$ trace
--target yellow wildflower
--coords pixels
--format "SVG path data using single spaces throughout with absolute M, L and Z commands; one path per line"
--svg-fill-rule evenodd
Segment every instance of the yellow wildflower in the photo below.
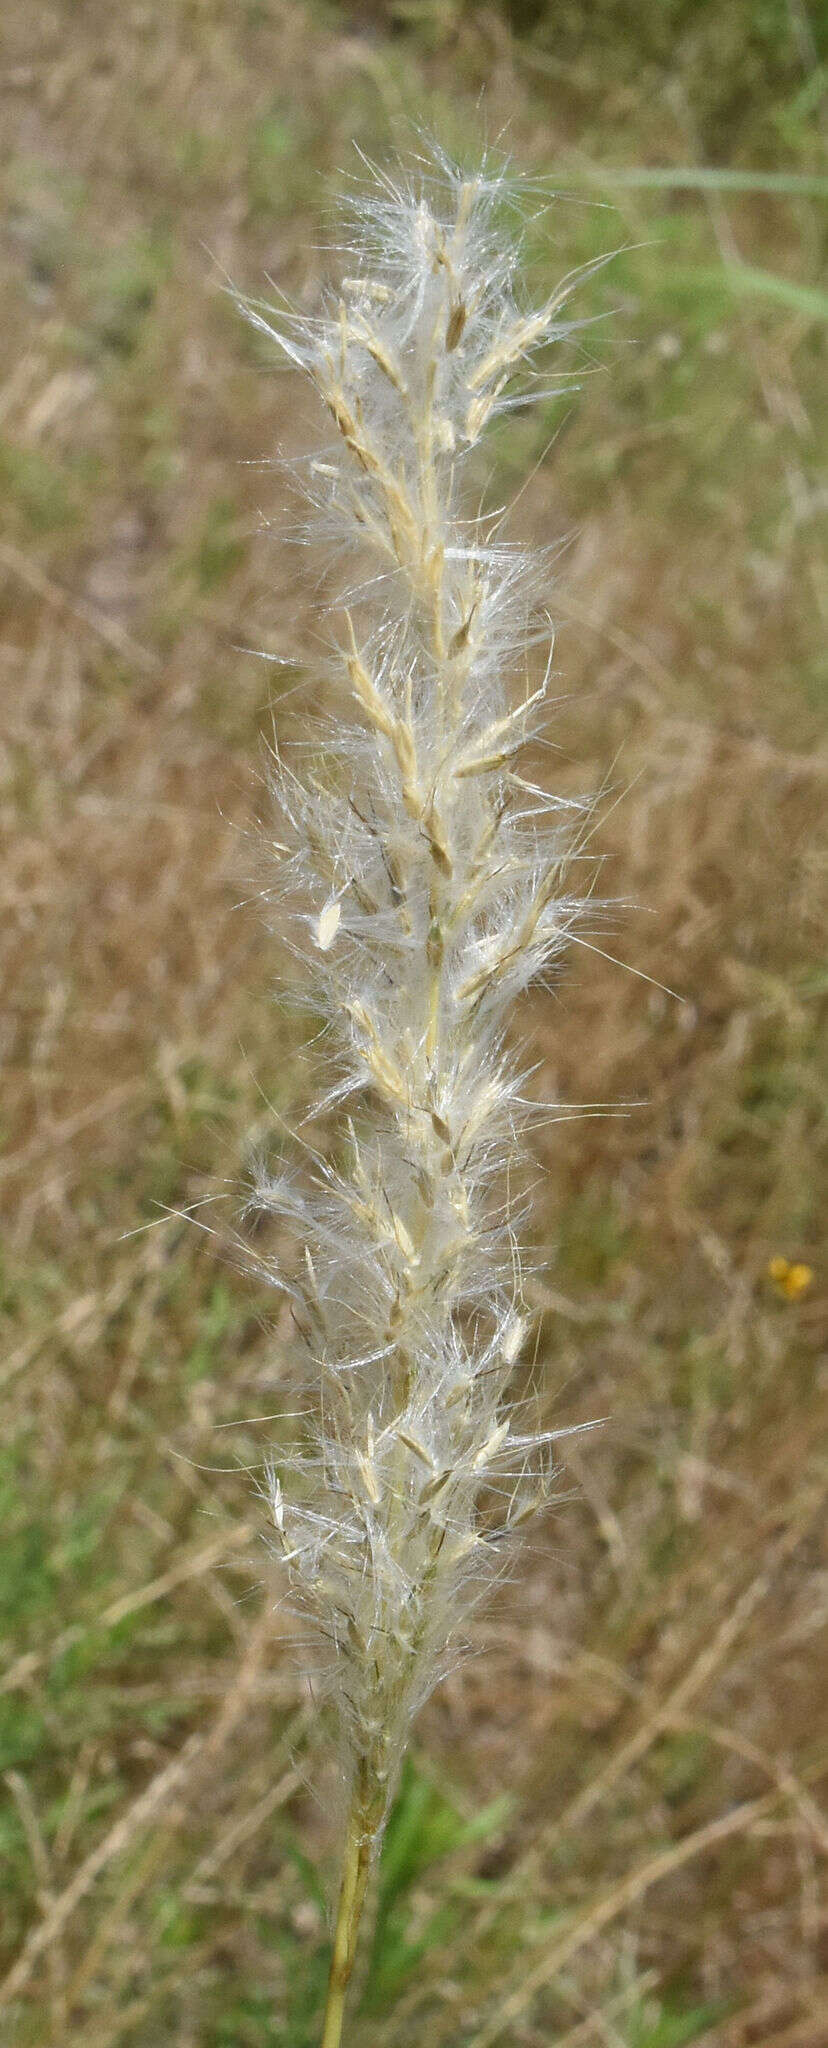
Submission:
M 767 1269 L 768 1275 L 780 1294 L 787 1300 L 792 1301 L 799 1299 L 809 1288 L 813 1280 L 813 1269 L 805 1263 L 792 1263 L 780 1256 L 775 1256 L 769 1262 Z

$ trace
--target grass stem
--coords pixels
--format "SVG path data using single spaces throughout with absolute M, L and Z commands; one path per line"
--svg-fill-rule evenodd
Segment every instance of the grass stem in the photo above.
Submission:
M 357 1795 L 350 1818 L 345 1848 L 325 2011 L 321 2048 L 341 2048 L 346 1996 L 354 1964 L 358 1933 L 370 1867 L 370 1841 L 365 1835 L 361 1802 Z

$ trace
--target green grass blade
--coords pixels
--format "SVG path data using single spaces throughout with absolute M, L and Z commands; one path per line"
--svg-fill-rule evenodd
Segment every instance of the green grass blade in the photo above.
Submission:
M 653 167 L 586 165 L 567 172 L 567 182 L 572 183 L 582 180 L 597 183 L 610 190 L 614 188 L 773 194 L 828 199 L 828 177 L 809 174 L 765 171 L 746 171 L 715 166 Z
M 776 273 L 744 264 L 729 264 L 720 266 L 686 266 L 670 272 L 670 288 L 697 292 L 707 290 L 729 290 L 740 296 L 765 297 L 811 319 L 823 320 L 828 318 L 828 293 L 817 288 L 801 285 Z

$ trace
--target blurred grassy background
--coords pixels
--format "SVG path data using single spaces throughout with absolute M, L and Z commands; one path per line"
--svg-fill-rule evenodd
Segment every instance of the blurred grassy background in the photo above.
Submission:
M 825 55 L 808 0 L 511 0 L 368 0 L 361 6 L 233 0 L 8 5 L 0 34 L 3 202 L 0 370 L 3 1016 L 0 1837 L 3 1889 L 0 2037 L 17 2048 L 312 2048 L 327 1962 L 330 1761 L 306 1686 L 289 1655 L 249 1478 L 279 1409 L 279 1345 L 255 1287 L 226 1260 L 235 1197 L 209 1212 L 217 1240 L 163 1214 L 237 1183 L 269 1098 L 289 1117 L 306 1099 L 309 1052 L 270 1000 L 274 958 L 247 894 L 258 743 L 282 674 L 241 650 L 307 648 L 314 591 L 277 531 L 284 483 L 258 462 L 298 443 L 293 383 L 271 376 L 223 290 L 224 274 L 254 292 L 265 275 L 312 302 L 341 171 L 406 140 L 414 117 L 462 152 L 502 131 L 518 165 L 567 194 L 530 235 L 533 290 L 602 248 L 626 247 L 579 304 L 614 317 L 591 330 L 582 395 L 501 428 L 492 452 L 491 497 L 521 492 L 512 531 L 566 542 L 553 595 L 565 700 L 545 770 L 568 788 L 612 787 L 599 837 L 610 892 L 631 902 L 606 944 L 684 997 L 682 1003 L 580 951 L 557 1001 L 537 1000 L 524 1018 L 548 1095 L 643 1104 L 631 1114 L 543 1132 L 539 1359 L 551 1418 L 611 1417 L 567 1461 L 572 1493 L 474 1633 L 477 1650 L 423 1715 L 382 1861 L 372 1978 L 351 2036 L 366 2048 L 593 2048 L 817 2048 L 828 2040 L 828 1978 L 820 1972 L 825 1577 L 819 1518 L 824 1494 L 824 1255 L 819 1248 L 822 807 L 825 590 L 818 577 L 820 376 L 824 377 Z

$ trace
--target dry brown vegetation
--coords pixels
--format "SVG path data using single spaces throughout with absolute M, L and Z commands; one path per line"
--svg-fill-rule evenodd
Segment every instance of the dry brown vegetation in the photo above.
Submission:
M 555 998 L 536 999 L 524 1020 L 550 1098 L 641 1105 L 542 1133 L 538 1374 L 555 1420 L 610 1417 L 568 1460 L 570 1495 L 476 1631 L 476 1650 L 423 1716 L 380 1875 L 374 1979 L 353 2032 L 364 2048 L 624 2043 L 630 2048 L 815 2048 L 828 2038 L 828 1984 L 820 1969 L 825 1578 L 820 1539 L 825 1272 L 819 1237 L 822 810 L 819 553 L 819 53 L 805 7 L 580 8 L 367 7 L 148 1 L 119 11 L 83 4 L 7 10 L 0 75 L 5 213 L 0 377 L 3 1003 L 2 1513 L 3 2037 L 16 2047 L 311 2048 L 328 1955 L 320 1877 L 333 1853 L 325 1743 L 288 1645 L 248 1472 L 274 1435 L 286 1330 L 231 1258 L 239 1182 L 269 1101 L 288 1119 L 303 1103 L 313 1049 L 270 998 L 275 962 L 249 891 L 258 738 L 305 671 L 270 669 L 244 649 L 312 649 L 314 585 L 301 557 L 261 523 L 284 506 L 283 479 L 252 464 L 300 441 L 295 390 L 269 375 L 222 289 L 224 273 L 254 291 L 264 273 L 310 302 L 337 178 L 354 136 L 375 153 L 405 139 L 406 109 L 461 148 L 505 123 L 516 163 L 573 193 L 531 234 L 538 279 L 616 242 L 632 245 L 585 301 L 616 316 L 588 341 L 595 369 L 572 408 L 501 433 L 489 497 L 506 497 L 537 460 L 512 526 L 541 540 L 570 535 L 554 591 L 564 703 L 541 771 L 570 788 L 608 787 L 598 839 L 608 892 L 624 900 L 601 942 L 682 1000 L 581 950 Z M 762 191 L 618 183 L 602 168 L 704 163 L 775 172 Z

